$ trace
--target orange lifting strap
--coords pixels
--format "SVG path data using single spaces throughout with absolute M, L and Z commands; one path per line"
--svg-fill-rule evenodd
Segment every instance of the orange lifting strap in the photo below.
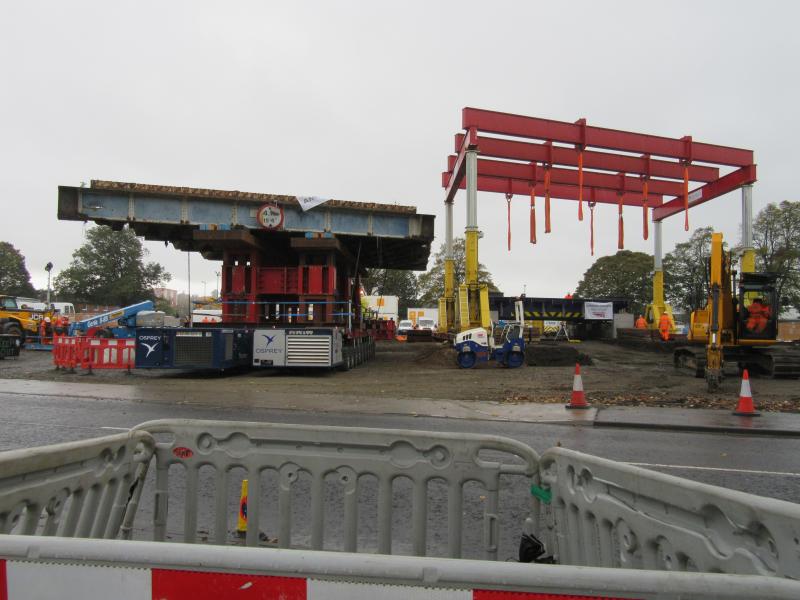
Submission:
M 536 226 L 535 203 L 535 184 L 531 186 L 530 193 L 530 244 L 537 244 L 536 235 Z
M 689 202 L 688 198 L 689 194 L 688 164 L 688 163 L 684 163 L 684 199 L 685 221 L 684 228 L 685 226 L 685 231 L 689 232 L 689 218 L 688 216 Z
M 550 173 L 551 165 L 547 165 L 545 169 L 544 181 L 545 195 L 545 233 L 551 233 L 550 210 Z
M 591 256 L 594 256 L 594 211 L 596 203 L 590 201 L 588 204 L 590 211 L 590 244 Z
M 643 183 L 643 239 L 647 240 L 649 235 L 648 212 L 648 181 L 646 178 Z
M 623 209 L 623 193 L 618 193 L 618 249 L 624 249 L 624 232 Z
M 578 217 L 579 221 L 583 221 L 583 210 L 582 206 L 583 192 L 583 149 L 580 149 L 578 156 L 578 176 L 579 198 Z
M 507 203 L 507 239 L 508 251 L 512 250 L 511 249 L 511 199 L 514 195 L 510 192 L 505 195 Z

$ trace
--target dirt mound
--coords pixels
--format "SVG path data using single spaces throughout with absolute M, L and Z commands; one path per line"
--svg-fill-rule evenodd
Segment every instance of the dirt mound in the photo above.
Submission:
M 426 366 L 444 367 L 457 368 L 456 358 L 456 354 L 451 344 L 446 342 L 442 343 L 431 343 L 423 345 L 415 343 L 414 348 L 418 350 L 418 354 L 414 360 L 415 363 L 422 364 Z
M 526 364 L 530 366 L 571 366 L 577 363 L 584 365 L 592 365 L 592 360 L 588 355 L 579 351 L 576 347 L 567 343 L 547 342 L 531 343 L 525 348 Z

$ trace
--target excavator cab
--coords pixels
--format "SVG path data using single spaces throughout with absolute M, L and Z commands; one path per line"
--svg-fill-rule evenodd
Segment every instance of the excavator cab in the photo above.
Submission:
M 741 343 L 774 343 L 777 337 L 778 315 L 780 311 L 779 302 L 776 286 L 776 276 L 772 273 L 742 273 L 739 284 L 737 336 Z

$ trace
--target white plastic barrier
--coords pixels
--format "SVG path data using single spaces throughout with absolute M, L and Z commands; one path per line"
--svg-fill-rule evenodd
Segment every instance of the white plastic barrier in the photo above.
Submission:
M 141 424 L 136 429 L 156 436 L 156 504 L 154 514 L 154 540 L 166 540 L 169 505 L 176 502 L 183 516 L 182 541 L 196 542 L 198 526 L 214 533 L 209 536 L 217 544 L 230 543 L 228 521 L 230 514 L 227 500 L 232 469 L 243 469 L 249 480 L 248 521 L 256 525 L 247 528 L 246 546 L 260 545 L 259 517 L 266 508 L 264 474 L 271 473 L 276 477 L 278 528 L 271 532 L 280 548 L 305 547 L 293 541 L 293 515 L 297 494 L 293 493 L 301 476 L 309 478 L 308 495 L 300 500 L 310 505 L 308 548 L 320 550 L 326 547 L 326 527 L 332 519 L 325 514 L 326 480 L 331 481 L 343 497 L 343 551 L 358 552 L 358 492 L 365 476 L 377 481 L 377 492 L 371 500 L 376 514 L 377 552 L 393 554 L 392 533 L 394 504 L 393 485 L 399 477 L 409 482 L 412 505 L 410 524 L 411 553 L 423 557 L 428 552 L 429 484 L 435 480 L 441 484 L 447 496 L 446 509 L 437 513 L 446 523 L 448 557 L 461 557 L 464 522 L 463 488 L 471 482 L 479 483 L 484 495 L 481 519 L 476 525 L 483 530 L 483 556 L 495 561 L 498 557 L 501 476 L 517 476 L 530 480 L 538 470 L 538 454 L 525 444 L 504 437 L 455 433 L 217 421 L 163 420 Z M 200 523 L 198 506 L 200 471 L 205 468 L 212 472 L 212 518 Z M 177 465 L 185 481 L 183 498 L 176 497 L 170 468 Z M 521 533 L 525 513 L 518 524 Z
M 610 600 L 634 598 L 668 600 L 755 599 L 796 600 L 800 595 L 800 582 L 770 577 L 614 569 L 378 555 L 271 549 L 201 546 L 170 543 L 49 538 L 22 536 L 0 536 L 0 598 L 11 600 L 38 600 L 44 598 L 139 600 L 147 599 L 194 600 L 206 598 L 254 598 L 292 600 L 316 599 L 447 600 Z
M 128 433 L 79 442 L 0 453 L 0 535 L 0 545 L 0 598 L 105 597 L 113 587 L 116 598 L 156 597 L 179 598 L 190 583 L 176 584 L 174 595 L 159 588 L 187 579 L 209 591 L 217 583 L 252 587 L 254 576 L 302 579 L 295 597 L 453 597 L 497 598 L 502 591 L 526 592 L 518 598 L 562 598 L 551 594 L 577 594 L 587 598 L 800 598 L 800 506 L 710 486 L 559 448 L 548 450 L 541 458 L 526 445 L 501 437 L 428 432 L 205 421 L 159 421 L 147 423 Z M 377 478 L 378 553 L 391 548 L 391 528 L 379 529 L 393 510 L 387 484 L 399 476 L 411 480 L 413 552 L 426 552 L 427 485 L 433 478 L 445 481 L 447 516 L 450 554 L 461 555 L 462 486 L 477 480 L 486 491 L 480 519 L 484 528 L 483 548 L 487 558 L 496 558 L 500 475 L 523 477 L 531 486 L 531 512 L 524 529 L 538 532 L 559 564 L 528 564 L 353 553 L 358 511 L 352 495 L 364 473 Z M 178 508 L 185 525 L 181 541 L 197 542 L 199 470 L 211 466 L 216 543 L 229 543 L 227 504 L 221 500 L 232 469 L 241 468 L 252 480 L 249 519 L 256 524 L 265 489 L 259 489 L 260 476 L 268 470 L 276 471 L 280 544 L 291 545 L 291 488 L 301 471 L 310 477 L 311 541 L 313 548 L 323 548 L 324 479 L 331 474 L 344 489 L 343 528 L 346 553 L 263 548 L 258 526 L 249 527 L 245 547 L 164 543 L 169 494 L 181 491 Z M 82 537 L 129 538 L 150 463 L 156 464 L 154 531 L 157 543 Z M 185 475 L 184 487 L 170 485 L 169 470 L 179 464 Z M 224 597 L 225 588 L 211 596 Z
M 560 448 L 553 448 L 542 454 L 540 468 L 542 484 L 553 495 L 550 504 L 544 504 L 538 530 L 548 549 L 560 564 L 680 571 L 693 571 L 765 575 L 800 579 L 800 505 L 704 484 Z

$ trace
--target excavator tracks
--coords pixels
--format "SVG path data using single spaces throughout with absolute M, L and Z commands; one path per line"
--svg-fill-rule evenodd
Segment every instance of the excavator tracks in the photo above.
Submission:
M 738 363 L 740 371 L 746 368 L 753 374 L 757 374 L 763 377 L 796 379 L 800 377 L 800 345 L 792 344 L 757 348 L 751 347 L 724 348 L 724 359 L 726 363 Z M 675 349 L 674 354 L 674 364 L 676 369 L 692 373 L 697 378 L 705 377 L 706 359 L 706 351 L 705 346 L 683 346 Z

